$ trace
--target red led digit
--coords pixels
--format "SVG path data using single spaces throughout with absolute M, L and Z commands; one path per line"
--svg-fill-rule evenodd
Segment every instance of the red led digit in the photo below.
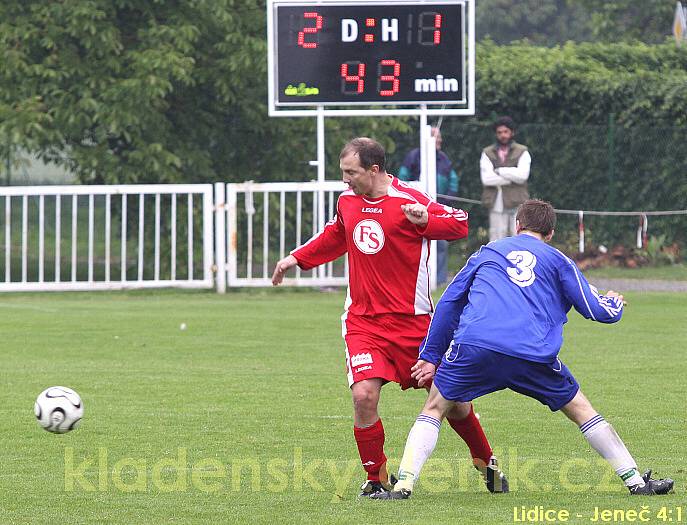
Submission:
M 345 94 L 361 94 L 364 90 L 365 64 L 358 62 L 347 62 L 342 64 L 341 65 L 342 91 Z M 357 75 L 349 75 L 349 66 L 357 66 Z M 355 83 L 353 89 L 348 89 L 347 83 L 351 83 Z
M 438 14 L 436 14 L 434 18 L 434 27 L 435 29 L 433 37 L 434 44 L 436 45 L 440 44 L 441 36 L 441 30 L 440 32 L 442 21 L 442 15 Z
M 304 27 L 302 31 L 299 31 L 297 40 L 298 46 L 307 49 L 313 49 L 318 47 L 317 42 L 305 42 L 305 34 L 315 34 L 323 27 L 323 17 L 316 12 L 306 12 L 302 15 L 304 19 L 311 19 L 315 21 L 315 25 L 310 27 Z
M 441 31 L 443 20 L 443 16 L 437 12 L 431 11 L 421 12 L 418 18 L 417 40 L 420 45 L 427 46 L 435 46 L 441 44 Z
M 378 68 L 378 89 L 380 96 L 390 97 L 399 92 L 400 84 L 399 75 L 400 77 L 400 63 L 391 59 L 385 59 L 380 62 Z M 390 89 L 381 89 L 382 82 L 391 82 Z M 392 68 L 392 74 L 382 74 L 384 67 L 388 68 Z

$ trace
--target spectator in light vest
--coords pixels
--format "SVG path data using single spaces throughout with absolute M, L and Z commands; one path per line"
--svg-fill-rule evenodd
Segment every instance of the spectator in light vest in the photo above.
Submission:
M 492 241 L 516 234 L 515 227 L 515 217 L 518 206 L 529 198 L 527 183 L 530 173 L 531 158 L 527 147 L 514 141 L 515 131 L 515 124 L 512 118 L 505 116 L 498 119 L 493 126 L 497 142 L 483 149 L 480 161 L 480 175 L 483 186 L 482 199 L 482 204 L 489 209 L 489 236 Z

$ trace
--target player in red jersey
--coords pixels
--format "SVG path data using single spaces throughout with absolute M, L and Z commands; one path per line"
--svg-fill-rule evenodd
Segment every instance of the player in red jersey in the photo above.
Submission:
M 385 152 L 381 145 L 369 138 L 356 138 L 344 146 L 340 156 L 340 165 L 343 181 L 349 187 L 338 198 L 336 215 L 322 231 L 277 263 L 272 280 L 274 285 L 280 284 L 288 270 L 297 265 L 307 270 L 347 254 L 350 279 L 342 325 L 345 343 L 348 378 L 354 404 L 354 434 L 367 480 L 363 485 L 361 495 L 365 496 L 389 490 L 391 486 L 384 451 L 384 428 L 377 412 L 382 386 L 388 382 L 398 383 L 402 389 L 418 388 L 418 378 L 411 377 L 411 369 L 417 361 L 419 347 L 429 327 L 433 306 L 430 294 L 429 263 L 430 239 L 454 240 L 466 237 L 468 232 L 467 213 L 441 205 L 387 173 L 385 169 Z M 509 488 L 478 420 L 472 409 L 468 416 L 460 419 L 448 417 L 449 423 L 468 445 L 475 465 L 481 471 L 490 492 L 506 492 Z

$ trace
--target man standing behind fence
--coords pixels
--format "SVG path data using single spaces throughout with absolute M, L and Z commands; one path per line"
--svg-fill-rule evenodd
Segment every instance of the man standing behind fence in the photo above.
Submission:
M 418 348 L 428 329 L 433 306 L 430 294 L 428 267 L 429 239 L 457 240 L 468 235 L 467 215 L 464 211 L 448 209 L 387 173 L 385 169 L 385 152 L 381 145 L 369 138 L 357 138 L 345 145 L 340 155 L 341 178 L 348 187 L 337 200 L 336 215 L 322 231 L 277 263 L 272 280 L 274 285 L 280 284 L 288 270 L 296 265 L 307 270 L 347 254 L 349 265 L 349 291 L 342 320 L 348 380 L 354 407 L 354 435 L 367 479 L 362 488 L 361 497 L 389 491 L 392 487 L 384 451 L 385 432 L 377 410 L 382 386 L 389 382 L 398 383 L 402 389 L 419 388 L 418 382 L 411 378 L 411 368 L 417 361 Z M 491 492 L 506 492 L 507 488 L 478 419 L 471 408 L 458 417 L 448 414 L 449 423 L 468 445 L 475 465 L 481 472 Z
M 515 218 L 517 207 L 529 198 L 527 183 L 530 173 L 531 158 L 527 147 L 514 141 L 515 131 L 515 124 L 512 118 L 505 116 L 498 119 L 493 126 L 496 137 L 496 143 L 484 148 L 480 160 L 480 173 L 483 186 L 482 199 L 482 204 L 489 209 L 489 232 L 490 242 L 511 235 L 515 235 Z
M 439 127 L 431 127 L 431 134 L 435 137 L 436 149 L 436 190 L 438 195 L 437 199 L 439 203 L 455 207 L 455 203 L 440 196 L 447 196 L 455 197 L 458 193 L 459 177 L 449 157 L 441 150 L 442 142 L 442 136 Z M 407 154 L 399 170 L 398 178 L 403 181 L 419 181 L 421 166 L 420 148 L 415 148 Z M 448 281 L 448 260 L 449 242 L 445 240 L 437 240 L 437 284 L 442 285 Z

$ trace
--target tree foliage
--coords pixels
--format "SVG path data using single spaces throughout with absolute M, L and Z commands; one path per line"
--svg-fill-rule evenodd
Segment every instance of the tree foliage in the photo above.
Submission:
M 315 157 L 313 119 L 268 119 L 266 112 L 266 69 L 265 2 L 260 0 L 198 0 L 167 2 L 152 0 L 79 0 L 56 2 L 8 0 L 0 4 L 0 59 L 4 66 L 0 72 L 0 140 L 39 154 L 42 158 L 69 166 L 83 182 L 158 182 L 263 179 L 278 176 L 300 180 L 314 177 L 314 171 L 305 162 Z M 396 119 L 367 122 L 366 129 L 403 129 L 404 123 Z M 330 125 L 333 141 L 349 131 Z
M 677 48 L 673 42 L 657 45 L 621 43 L 613 44 L 575 44 L 546 48 L 520 43 L 502 46 L 487 41 L 479 44 L 477 51 L 477 118 L 470 122 L 450 118 L 443 126 L 444 148 L 451 158 L 462 161 L 461 196 L 478 198 L 481 190 L 478 162 L 481 149 L 495 139 L 489 123 L 498 115 L 509 114 L 521 125 L 516 138 L 530 147 L 533 159 L 531 186 L 533 195 L 549 200 L 558 208 L 609 210 L 651 210 L 684 209 L 687 196 L 687 142 L 684 138 L 687 124 L 687 49 Z M 614 219 L 593 219 L 595 242 L 631 241 L 637 218 Z M 651 218 L 651 232 L 667 234 L 669 239 L 685 242 L 684 217 Z M 561 219 L 575 239 L 575 216 Z M 473 223 L 487 220 L 479 206 L 473 214 Z
M 609 114 L 615 114 L 620 124 L 626 126 L 649 123 L 656 125 L 687 125 L 687 115 L 684 110 L 687 105 L 687 50 L 676 47 L 673 42 L 661 45 L 631 44 L 569 44 L 552 48 L 539 47 L 521 43 L 498 47 L 492 42 L 483 42 L 477 48 L 477 105 L 479 114 L 487 118 L 500 113 L 509 113 L 521 122 L 571 124 L 607 124 Z
M 585 41 L 591 36 L 588 13 L 579 3 L 571 0 L 523 0 L 519 1 L 507 0 L 477 0 L 476 5 L 476 32 L 478 40 L 489 39 L 500 44 L 508 44 L 517 40 L 526 40 L 531 43 L 548 46 L 565 43 L 567 41 Z
M 672 24 L 676 2 L 661 0 L 606 0 L 602 2 L 595 0 L 575 0 L 591 14 L 590 25 L 594 40 L 607 42 L 630 41 L 634 40 L 649 43 L 662 43 L 672 32 Z
M 316 157 L 315 120 L 267 117 L 265 0 L 73 0 L 65 2 L 5 0 L 0 7 L 0 142 L 21 148 L 70 167 L 83 182 L 196 182 L 220 180 L 307 180 L 315 177 L 315 170 L 306 163 Z M 606 125 L 611 112 L 622 126 L 651 122 L 666 125 L 685 125 L 687 52 L 670 44 L 568 44 L 546 48 L 522 42 L 502 47 L 487 39 L 477 46 L 477 106 L 480 118 L 489 119 L 496 114 L 509 113 L 521 122 Z M 516 3 L 499 0 L 479 0 L 483 25 L 502 37 L 515 22 L 532 24 L 528 30 L 534 40 L 566 29 L 555 21 L 557 8 L 576 18 L 576 10 L 563 0 L 526 0 Z M 337 176 L 338 148 L 353 135 L 368 134 L 382 140 L 390 155 L 417 143 L 412 120 L 396 118 L 327 119 L 327 138 L 330 176 Z M 632 4 L 616 0 L 604 3 L 604 11 Z
M 662 43 L 671 32 L 675 2 L 662 0 L 521 0 L 477 0 L 476 5 L 476 26 L 478 39 L 489 39 L 501 44 L 508 44 L 517 40 L 524 40 L 536 44 L 550 46 L 571 41 L 579 42 L 590 41 L 608 42 L 631 41 L 641 41 L 647 43 Z

